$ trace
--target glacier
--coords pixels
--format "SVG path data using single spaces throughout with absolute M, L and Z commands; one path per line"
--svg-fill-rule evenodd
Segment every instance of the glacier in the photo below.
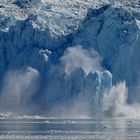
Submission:
M 5 111 L 26 112 L 31 114 L 36 112 L 54 115 L 60 115 L 65 116 L 65 114 L 85 114 L 94 116 L 97 110 L 103 110 L 110 105 L 106 105 L 107 98 L 111 100 L 110 95 L 114 90 L 114 86 L 123 81 L 125 81 L 128 88 L 128 99 L 125 99 L 128 104 L 139 103 L 140 101 L 139 90 L 139 73 L 140 67 L 139 63 L 140 25 L 140 14 L 139 9 L 140 5 L 138 1 L 103 1 L 90 0 L 86 1 L 82 0 L 71 1 L 67 0 L 59 0 L 55 1 L 47 0 L 36 0 L 32 1 L 26 0 L 16 0 L 4 1 L 4 0 L 0 2 L 0 94 L 0 111 Z

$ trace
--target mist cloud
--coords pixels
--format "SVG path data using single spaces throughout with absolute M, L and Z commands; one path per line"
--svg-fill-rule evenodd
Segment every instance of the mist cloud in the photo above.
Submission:
M 135 118 L 140 117 L 140 109 L 139 111 L 140 104 L 136 103 L 132 104 L 131 105 L 127 103 L 128 95 L 128 87 L 127 89 L 126 84 L 125 82 L 121 82 L 119 83 L 115 86 L 112 87 L 110 91 L 108 96 L 106 98 L 106 103 L 105 108 L 106 106 L 106 111 L 105 111 L 107 115 L 115 117 L 122 117 Z
M 93 70 L 102 70 L 101 64 L 101 60 L 102 60 L 96 51 L 92 49 L 88 50 L 82 48 L 82 46 L 78 45 L 74 47 L 69 47 L 65 52 L 63 57 L 61 57 L 61 61 L 64 65 L 66 74 L 70 74 L 74 69 L 78 67 L 82 67 L 86 73 L 88 73 L 92 71 Z
M 27 104 L 32 96 L 36 90 L 37 86 L 36 87 L 36 83 L 38 79 L 39 75 L 38 71 L 30 67 L 29 67 L 24 71 L 25 70 L 9 71 L 6 77 L 3 85 L 3 89 L 1 94 L 0 103 L 1 106 L 0 107 L 1 110 L 13 110 L 18 112 L 23 107 L 24 109 L 28 108 L 26 104 Z

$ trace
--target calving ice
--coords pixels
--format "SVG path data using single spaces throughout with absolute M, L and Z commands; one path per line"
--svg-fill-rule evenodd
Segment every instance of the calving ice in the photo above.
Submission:
M 11 112 L 23 114 L 41 114 L 53 117 L 78 117 L 83 116 L 87 117 L 104 116 L 108 117 L 126 116 L 133 117 L 129 111 L 133 112 L 134 116 L 139 116 L 139 112 L 138 110 L 140 99 L 139 92 L 140 84 L 139 80 L 140 76 L 139 72 L 140 68 L 139 60 L 140 56 L 139 52 L 140 50 L 140 13 L 139 11 L 140 5 L 138 1 L 100 1 L 92 0 L 88 1 L 80 0 L 73 1 L 65 0 L 58 0 L 54 1 L 46 0 L 11 0 L 9 1 L 5 0 L 0 2 L 0 108 L 1 112 Z

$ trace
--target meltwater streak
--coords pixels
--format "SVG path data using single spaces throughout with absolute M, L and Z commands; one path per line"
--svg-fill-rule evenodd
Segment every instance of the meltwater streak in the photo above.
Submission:
M 125 140 L 129 138 L 130 139 L 140 139 L 139 132 L 140 134 L 140 120 L 132 120 L 125 118 L 119 118 L 115 119 L 111 118 L 113 119 L 0 119 L 0 139 L 39 139 L 53 139 L 51 140 L 58 139 L 65 140 L 69 139 L 74 140 L 86 139 L 86 140 L 90 139 L 94 140 L 95 139 L 102 139 L 115 140 L 121 139 Z

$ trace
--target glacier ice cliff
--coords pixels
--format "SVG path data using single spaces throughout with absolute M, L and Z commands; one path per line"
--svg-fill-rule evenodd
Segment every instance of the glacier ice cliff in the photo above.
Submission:
M 34 112 L 43 112 L 53 114 L 63 114 L 63 109 L 65 113 L 68 107 L 71 112 L 73 112 L 73 106 L 75 106 L 75 112 L 81 110 L 89 110 L 92 112 L 97 109 L 104 109 L 106 97 L 108 97 L 113 85 L 115 85 L 121 81 L 126 81 L 126 85 L 128 88 L 128 98 L 127 102 L 131 103 L 140 101 L 139 90 L 139 73 L 140 67 L 139 63 L 140 51 L 140 14 L 139 10 L 140 4 L 135 1 L 122 2 L 118 1 L 87 1 L 79 0 L 75 1 L 61 0 L 56 1 L 42 0 L 29 1 L 27 0 L 12 0 L 10 1 L 4 1 L 0 2 L 0 87 L 1 95 L 0 100 L 1 110 L 10 110 L 20 112 L 24 111 L 29 113 Z M 76 105 L 80 102 L 80 106 Z

